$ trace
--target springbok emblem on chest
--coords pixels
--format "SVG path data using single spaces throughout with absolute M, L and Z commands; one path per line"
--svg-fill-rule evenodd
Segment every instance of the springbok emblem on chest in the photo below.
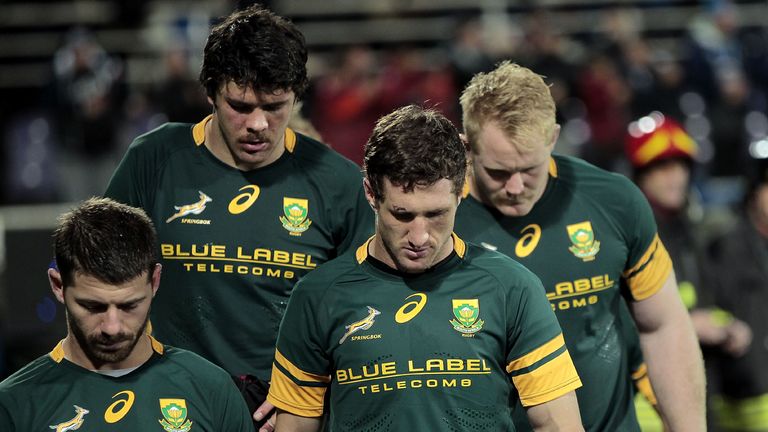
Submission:
M 165 221 L 169 223 L 177 218 L 192 214 L 197 215 L 201 213 L 205 210 L 207 203 L 212 201 L 212 198 L 211 198 L 201 191 L 198 191 L 199 193 L 200 200 L 192 204 L 185 205 L 179 206 L 173 206 L 178 211 Z
M 371 328 L 375 321 L 375 317 L 381 313 L 379 311 L 367 305 L 368 315 L 364 318 L 360 320 L 345 326 L 346 332 L 342 337 L 339 342 L 340 345 L 345 341 L 347 337 L 357 332 L 362 330 L 366 330 Z
M 73 419 L 56 425 L 49 426 L 50 429 L 53 429 L 57 432 L 62 432 L 71 431 L 79 429 L 82 425 L 84 421 L 84 416 L 90 411 L 74 404 L 76 415 Z

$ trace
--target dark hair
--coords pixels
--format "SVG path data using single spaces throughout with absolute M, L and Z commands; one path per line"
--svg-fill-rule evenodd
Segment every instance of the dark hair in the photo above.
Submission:
M 255 92 L 272 93 L 279 90 L 293 90 L 298 100 L 302 97 L 308 85 L 306 65 L 308 56 L 304 37 L 292 22 L 273 13 L 259 5 L 255 5 L 230 15 L 212 29 L 205 46 L 203 62 L 199 80 L 206 90 L 208 96 L 214 99 L 221 86 L 231 81 L 242 87 L 249 87 Z
M 365 147 L 364 170 L 375 198 L 380 201 L 383 197 L 383 178 L 387 177 L 392 183 L 402 187 L 407 191 L 412 191 L 415 185 L 429 186 L 444 178 L 453 182 L 453 193 L 460 194 L 464 184 L 467 168 L 466 149 L 455 126 L 445 117 L 436 111 L 412 105 L 399 109 L 379 119 Z
M 146 272 L 151 280 L 154 265 L 158 262 L 156 245 L 157 237 L 152 223 L 143 210 L 118 203 L 108 198 L 91 198 L 73 210 L 60 216 L 58 226 L 54 232 L 53 250 L 56 264 L 65 286 L 72 284 L 75 272 L 90 275 L 105 283 L 118 284 L 132 280 Z

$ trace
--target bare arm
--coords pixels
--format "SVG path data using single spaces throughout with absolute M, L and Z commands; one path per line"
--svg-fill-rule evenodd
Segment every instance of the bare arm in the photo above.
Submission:
M 554 432 L 558 431 L 575 432 L 583 431 L 576 395 L 574 391 L 572 391 L 551 401 L 530 407 L 526 410 L 529 421 L 534 431 L 541 432 Z
M 321 421 L 321 417 L 304 417 L 292 414 L 286 411 L 278 409 L 277 412 L 277 420 L 275 426 L 275 432 L 316 432 L 320 430 Z
M 702 356 L 690 318 L 679 296 L 675 277 L 673 271 L 660 290 L 650 297 L 641 301 L 631 303 L 630 307 L 639 331 L 641 344 L 651 382 L 658 401 L 658 406 L 664 420 L 671 432 L 691 431 L 695 432 L 706 430 L 705 411 L 705 383 Z

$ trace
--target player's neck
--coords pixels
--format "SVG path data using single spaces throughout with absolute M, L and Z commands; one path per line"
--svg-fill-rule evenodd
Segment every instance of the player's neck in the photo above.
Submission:
M 205 124 L 204 129 L 205 138 L 204 139 L 204 144 L 209 151 L 218 159 L 224 163 L 234 168 L 237 168 L 234 157 L 224 141 L 224 138 L 218 124 L 217 116 L 214 114 L 210 120 Z
M 481 193 L 480 189 L 478 188 L 477 184 L 472 175 L 470 175 L 467 181 L 469 188 L 469 196 L 480 203 L 489 206 L 493 207 L 491 200 L 487 199 L 485 195 Z

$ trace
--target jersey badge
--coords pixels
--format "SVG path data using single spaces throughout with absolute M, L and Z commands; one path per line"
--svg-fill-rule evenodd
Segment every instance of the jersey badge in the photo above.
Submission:
M 195 203 L 177 206 L 173 206 L 177 212 L 167 219 L 165 223 L 169 223 L 178 218 L 189 215 L 198 215 L 202 213 L 206 208 L 207 203 L 211 202 L 213 198 L 211 198 L 201 191 L 198 191 L 200 199 Z
M 49 428 L 55 430 L 55 432 L 62 432 L 71 431 L 79 429 L 82 425 L 84 421 L 84 416 L 89 413 L 89 410 L 76 405 L 74 405 L 76 416 L 70 420 L 54 425 L 49 426 Z
M 572 243 L 572 247 L 569 247 L 569 251 L 579 258 L 586 262 L 594 260 L 596 255 L 600 249 L 600 241 L 595 240 L 594 233 L 590 222 L 588 221 L 566 226 L 568 235 Z
M 482 329 L 484 322 L 479 316 L 479 299 L 452 299 L 453 313 L 456 319 L 449 320 L 455 331 L 462 333 L 462 335 L 470 337 Z
M 187 412 L 186 401 L 183 399 L 159 399 L 160 409 L 164 419 L 158 421 L 166 432 L 188 432 L 192 427 L 193 422 L 187 419 L 188 410 Z
M 346 331 L 339 341 L 339 344 L 341 344 L 351 335 L 355 333 L 363 330 L 367 330 L 371 328 L 375 322 L 375 317 L 381 313 L 372 307 L 367 306 L 368 314 L 365 318 L 345 326 Z
M 308 199 L 301 199 L 285 197 L 283 199 L 283 208 L 284 216 L 280 216 L 280 221 L 285 229 L 289 231 L 290 235 L 299 236 L 308 229 L 312 222 L 308 217 Z

